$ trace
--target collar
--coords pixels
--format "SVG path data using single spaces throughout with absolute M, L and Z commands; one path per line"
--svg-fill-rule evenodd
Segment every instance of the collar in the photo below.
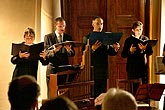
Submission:
M 56 31 L 55 30 L 55 35 L 57 36 L 61 35 Z M 61 34 L 62 36 L 63 38 L 63 34 Z

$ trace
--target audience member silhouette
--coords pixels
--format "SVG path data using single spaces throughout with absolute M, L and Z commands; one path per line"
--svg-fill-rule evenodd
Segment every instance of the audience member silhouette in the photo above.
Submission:
M 24 75 L 19 77 L 18 77 L 11 81 L 9 87 L 8 94 L 8 98 L 11 106 L 11 110 L 35 110 L 36 107 L 37 109 L 37 104 L 38 100 L 37 102 L 38 97 L 40 94 L 40 88 L 36 81 L 36 79 L 32 76 L 28 75 Z
M 53 99 L 51 99 L 47 101 L 41 106 L 40 110 L 78 110 L 78 109 L 75 103 L 73 102 L 68 98 L 64 96 L 59 96 Z
M 102 110 L 137 110 L 137 103 L 133 95 L 130 93 L 126 91 L 121 89 L 111 88 L 106 92 L 105 98 L 104 96 L 102 104 Z

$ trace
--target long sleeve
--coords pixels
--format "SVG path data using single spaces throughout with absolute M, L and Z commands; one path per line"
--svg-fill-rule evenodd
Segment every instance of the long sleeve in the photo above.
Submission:
M 44 40 L 44 48 L 46 51 L 48 59 L 50 57 L 54 57 L 54 53 L 55 55 L 53 48 L 54 50 L 53 46 L 51 49 L 51 45 L 52 46 L 57 42 L 55 38 L 55 34 L 54 33 L 50 33 L 52 34 L 45 35 Z

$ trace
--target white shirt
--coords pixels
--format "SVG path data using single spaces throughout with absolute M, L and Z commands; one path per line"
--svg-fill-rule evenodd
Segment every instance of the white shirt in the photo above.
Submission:
M 57 37 L 57 39 L 59 43 L 62 42 L 63 42 L 63 34 L 61 34 L 62 39 L 61 37 L 60 39 L 60 35 L 56 30 L 55 33 Z

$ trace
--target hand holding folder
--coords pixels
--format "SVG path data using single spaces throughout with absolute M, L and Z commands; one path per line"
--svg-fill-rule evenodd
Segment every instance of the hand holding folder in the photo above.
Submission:
M 157 39 L 149 40 L 143 40 L 136 38 L 135 39 L 137 43 L 142 43 L 144 45 L 148 44 L 152 46 L 153 47 L 156 45 L 158 40 Z
M 90 45 L 92 45 L 98 40 L 99 41 L 104 45 L 112 45 L 117 42 L 119 43 L 120 40 L 123 34 L 122 32 L 92 32 L 89 38 Z
M 30 45 L 26 45 L 22 43 L 16 44 L 17 43 L 12 43 L 12 50 L 11 55 L 16 56 L 14 55 L 18 55 L 20 51 L 23 53 L 25 52 L 30 53 L 30 58 L 33 59 L 37 59 L 41 56 L 38 55 L 44 50 L 44 43 L 42 42 L 40 43 L 35 44 L 28 46 Z
M 61 46 L 72 45 L 74 47 L 79 47 L 83 45 L 83 43 L 76 41 L 63 41 L 65 42 L 57 43 L 49 47 L 48 49 L 53 49 L 55 45 L 55 47 L 57 47 L 61 45 Z

